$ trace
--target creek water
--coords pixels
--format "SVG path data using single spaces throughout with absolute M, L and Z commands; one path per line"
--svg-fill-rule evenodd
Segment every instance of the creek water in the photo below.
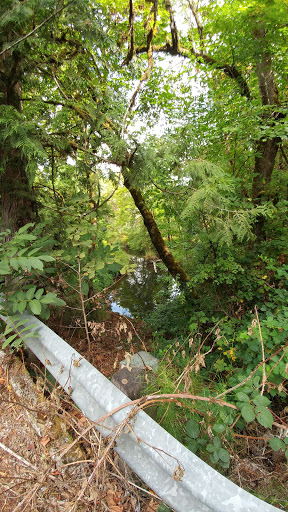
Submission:
M 161 300 L 158 293 L 161 291 L 166 294 L 168 299 L 179 293 L 178 287 L 167 278 L 167 273 L 161 269 L 157 264 L 139 257 L 132 257 L 132 262 L 137 265 L 134 270 L 126 275 L 113 287 L 112 292 L 109 297 L 111 301 L 111 311 L 133 318 L 141 318 L 153 311 Z

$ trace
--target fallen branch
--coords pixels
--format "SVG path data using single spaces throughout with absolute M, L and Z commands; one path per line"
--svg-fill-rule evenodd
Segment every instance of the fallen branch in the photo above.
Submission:
M 20 456 L 2 443 L 0 441 L 0 448 L 1 448 L 12 456 L 18 460 L 23 464 L 32 468 L 33 470 L 38 471 L 38 468 L 22 457 Z

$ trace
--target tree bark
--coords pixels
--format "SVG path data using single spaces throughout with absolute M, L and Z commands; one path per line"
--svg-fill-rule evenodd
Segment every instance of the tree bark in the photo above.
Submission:
M 2 230 L 10 229 L 12 234 L 25 224 L 35 220 L 35 215 L 36 205 L 33 194 L 26 171 L 27 163 L 19 148 L 11 147 L 2 147 L 0 150 L 0 156 L 4 166 L 0 180 L 1 206 L 1 224 Z M 21 55 L 15 50 L 12 56 L 9 50 L 0 57 L 0 105 L 5 106 L 5 105 L 14 107 L 18 112 L 22 112 L 22 105 L 21 101 L 22 91 L 22 79 L 23 73 L 21 59 Z
M 256 203 L 260 203 L 263 196 L 266 200 L 265 191 L 271 179 L 274 168 L 280 140 L 278 137 L 268 139 L 264 138 L 259 140 L 256 145 L 256 151 L 254 169 L 254 176 L 252 186 L 252 200 Z M 265 111 L 262 117 L 264 122 L 268 118 L 271 124 L 271 117 L 275 119 L 274 124 L 279 117 L 281 117 L 277 111 L 279 104 L 278 92 L 273 71 L 273 65 L 271 55 L 266 51 L 261 51 L 259 58 L 256 61 L 256 65 L 258 84 L 262 106 L 265 107 L 273 106 L 273 109 L 267 109 L 267 114 Z M 265 43 L 265 33 L 261 30 L 254 34 L 258 44 L 261 45 Z
M 257 143 L 255 160 L 254 169 L 254 176 L 252 186 L 252 198 L 253 202 L 258 204 L 261 200 L 263 196 L 263 198 L 267 199 L 266 189 L 271 179 L 274 168 L 279 145 L 280 139 L 276 138 L 272 138 L 274 139 L 261 140 Z
M 124 185 L 130 193 L 134 201 L 135 205 L 139 211 L 142 217 L 152 242 L 161 259 L 167 268 L 170 274 L 181 283 L 186 283 L 190 279 L 181 266 L 176 260 L 166 245 L 152 213 L 146 205 L 145 199 L 139 190 L 132 186 L 127 175 L 124 179 Z
M 20 154 L 20 150 L 10 150 L 8 156 L 4 172 L 1 177 L 0 187 L 1 197 L 1 224 L 2 230 L 10 229 L 12 236 L 20 227 L 36 219 L 35 218 L 34 210 L 35 204 L 32 198 L 32 193 L 25 170 L 26 168 L 26 164 Z

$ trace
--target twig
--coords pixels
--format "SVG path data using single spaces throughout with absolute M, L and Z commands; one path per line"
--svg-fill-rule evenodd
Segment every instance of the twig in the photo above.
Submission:
M 38 471 L 38 468 L 22 457 L 17 454 L 9 448 L 2 443 L 0 441 L 0 448 L 1 448 L 15 458 L 21 462 L 25 465 L 30 467 L 36 471 Z
M 12 512 L 16 512 L 20 511 L 23 512 L 26 508 L 33 497 L 37 492 L 39 488 L 41 488 L 45 480 L 44 479 L 40 482 L 35 484 L 35 485 L 28 495 L 25 495 L 22 501 L 14 508 Z M 46 479 L 46 474 L 45 477 Z M 25 503 L 26 501 L 26 505 Z
M 51 70 L 53 78 L 57 87 L 59 90 L 62 96 L 68 101 L 69 101 L 69 99 L 67 95 L 65 93 L 61 87 L 55 74 L 53 71 L 54 70 Z
M 221 406 L 226 406 L 235 410 L 238 410 L 237 406 L 223 401 L 213 397 L 204 397 L 187 393 L 179 393 L 175 394 L 152 395 L 144 396 L 138 399 L 124 403 L 119 406 L 103 416 L 95 422 L 91 422 L 91 424 L 82 432 L 79 435 L 69 446 L 64 449 L 60 455 L 61 459 L 83 436 L 92 429 L 104 422 L 107 418 L 112 416 L 117 412 L 127 407 L 133 407 L 132 411 L 128 415 L 125 421 L 131 418 L 131 414 L 133 413 L 133 416 L 140 410 L 145 407 L 147 407 L 154 403 L 163 402 L 168 402 L 179 401 L 179 399 L 199 400 L 217 404 Z M 53 456 L 61 450 L 58 450 L 52 454 Z M 105 428 L 108 429 L 109 427 L 105 425 Z
M 79 292 L 81 303 L 83 317 L 86 335 L 88 346 L 88 351 L 87 358 L 90 363 L 91 361 L 91 344 L 90 335 L 88 327 L 87 317 L 85 309 L 84 296 L 83 298 L 82 287 L 81 266 L 80 253 L 79 246 L 78 249 L 78 270 L 77 275 L 78 273 L 79 287 Z
M 126 320 L 130 323 L 134 330 L 136 336 L 137 336 L 141 343 L 145 351 L 147 352 L 147 349 L 144 342 L 138 334 L 133 324 L 129 319 L 127 316 L 123 315 L 121 315 L 125 317 L 125 321 Z
M 250 380 L 253 376 L 258 370 L 261 366 L 266 363 L 280 352 L 288 347 L 288 342 L 283 346 L 278 349 L 271 355 L 263 361 L 258 364 L 255 368 L 250 374 L 249 376 L 239 383 L 220 394 L 215 397 L 217 400 L 234 390 L 237 389 Z
M 263 371 L 262 384 L 262 388 L 260 393 L 262 396 L 264 392 L 267 379 L 266 376 L 265 354 L 264 348 L 264 344 L 262 334 L 261 327 L 258 314 L 257 306 L 255 306 L 255 313 L 257 321 L 259 332 L 260 339 L 261 343 L 262 355 Z

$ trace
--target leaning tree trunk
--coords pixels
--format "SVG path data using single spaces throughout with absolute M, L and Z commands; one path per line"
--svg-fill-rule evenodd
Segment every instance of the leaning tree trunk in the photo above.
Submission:
M 0 154 L 2 171 L 0 177 L 1 209 L 1 225 L 2 229 L 10 229 L 12 234 L 22 226 L 29 222 L 33 221 L 35 217 L 35 202 L 33 198 L 33 194 L 26 171 L 27 163 L 20 149 L 9 145 L 9 137 L 0 149 Z M 8 51 L 0 57 L 0 105 L 4 111 L 1 116 L 5 118 L 5 106 L 14 107 L 18 112 L 22 112 L 22 70 L 21 55 L 16 51 L 12 54 Z
M 176 279 L 182 283 L 186 283 L 189 279 L 188 275 L 184 271 L 181 266 L 176 260 L 166 245 L 152 213 L 147 206 L 144 198 L 140 191 L 131 185 L 127 176 L 124 179 L 124 185 L 130 193 L 134 201 L 135 205 L 139 211 L 149 234 L 151 240 L 161 259 L 167 268 L 170 274 Z

